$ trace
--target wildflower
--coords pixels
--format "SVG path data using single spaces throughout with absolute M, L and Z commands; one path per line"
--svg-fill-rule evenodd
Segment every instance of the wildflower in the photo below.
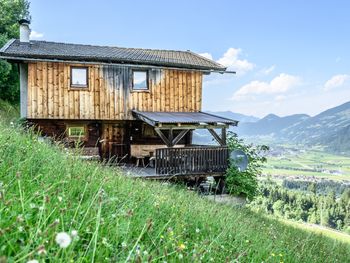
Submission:
M 24 219 L 22 215 L 20 215 L 22 214 L 18 215 L 16 221 L 19 222 L 24 222 Z
M 62 202 L 63 198 L 60 196 L 56 197 L 58 198 L 59 202 Z
M 187 247 L 182 243 L 180 243 L 178 247 L 180 249 L 178 250 L 183 250 Z
M 199 233 L 200 231 L 200 229 L 196 228 L 196 233 Z
M 33 209 L 37 206 L 35 204 L 31 203 L 29 205 L 31 209 Z
M 57 234 L 55 240 L 58 245 L 62 248 L 66 248 L 70 245 L 71 241 L 71 238 L 69 234 L 68 236 L 68 234 L 64 232 L 61 232 Z
M 141 248 L 140 247 L 138 244 L 136 247 L 136 252 L 139 256 Z
M 107 246 L 108 245 L 108 241 L 107 238 L 103 237 L 102 240 L 102 244 Z
M 180 259 L 184 258 L 183 257 L 183 254 L 179 254 L 178 257 Z
M 23 232 L 24 229 L 23 226 L 19 226 L 18 229 L 19 232 Z
M 127 246 L 126 242 L 122 242 L 121 246 L 122 244 L 122 248 L 126 248 Z
M 273 253 L 270 254 L 272 255 L 270 256 L 275 257 L 275 254 Z
M 47 253 L 44 246 L 42 244 L 38 249 L 37 253 L 39 254 L 37 255 L 46 255 Z
M 39 261 L 34 259 L 32 260 L 27 261 L 27 263 L 39 263 Z
M 77 230 L 72 230 L 71 232 L 71 236 L 73 239 L 77 237 L 78 235 L 78 234 Z

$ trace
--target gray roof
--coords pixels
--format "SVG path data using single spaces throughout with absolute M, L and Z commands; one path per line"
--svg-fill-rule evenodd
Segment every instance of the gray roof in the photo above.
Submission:
M 135 118 L 145 121 L 153 126 L 160 124 L 175 124 L 179 123 L 186 124 L 197 124 L 204 123 L 213 124 L 222 123 L 230 125 L 237 125 L 238 121 L 222 117 L 207 113 L 203 112 L 149 112 L 133 110 L 133 114 Z
M 17 39 L 8 42 L 0 51 L 0 57 L 23 60 L 28 59 L 45 59 L 66 60 L 90 62 L 120 63 L 149 65 L 195 69 L 221 71 L 226 71 L 225 67 L 211 60 L 190 51 L 158 50 L 156 49 L 129 48 L 75 44 L 62 43 L 42 41 L 30 41 L 30 43 L 21 42 Z

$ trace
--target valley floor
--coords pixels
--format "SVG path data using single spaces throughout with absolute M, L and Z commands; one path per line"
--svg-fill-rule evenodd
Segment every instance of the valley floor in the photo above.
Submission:
M 267 158 L 268 162 L 264 165 L 263 174 L 284 178 L 290 177 L 296 179 L 301 179 L 302 177 L 309 178 L 322 179 L 320 178 L 340 181 L 345 180 L 350 182 L 350 157 L 328 153 L 325 152 L 319 149 L 308 149 L 310 150 L 299 149 L 294 146 L 292 151 L 288 146 L 284 148 L 280 147 L 278 151 L 273 151 Z

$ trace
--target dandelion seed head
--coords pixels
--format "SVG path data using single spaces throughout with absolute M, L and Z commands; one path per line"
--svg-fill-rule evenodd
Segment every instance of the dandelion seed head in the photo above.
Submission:
M 71 241 L 71 239 L 70 235 L 65 232 L 61 232 L 57 234 L 55 240 L 58 245 L 62 248 L 66 248 L 70 245 Z

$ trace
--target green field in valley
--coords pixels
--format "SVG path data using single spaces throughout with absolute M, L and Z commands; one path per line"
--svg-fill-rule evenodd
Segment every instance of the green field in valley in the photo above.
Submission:
M 264 166 L 263 173 L 264 175 L 292 177 L 300 177 L 300 176 L 321 178 L 335 180 L 350 180 L 350 157 L 327 153 L 321 149 L 297 150 L 294 147 L 292 151 L 287 147 L 282 151 L 284 152 L 274 155 L 269 155 L 267 158 L 267 162 Z

